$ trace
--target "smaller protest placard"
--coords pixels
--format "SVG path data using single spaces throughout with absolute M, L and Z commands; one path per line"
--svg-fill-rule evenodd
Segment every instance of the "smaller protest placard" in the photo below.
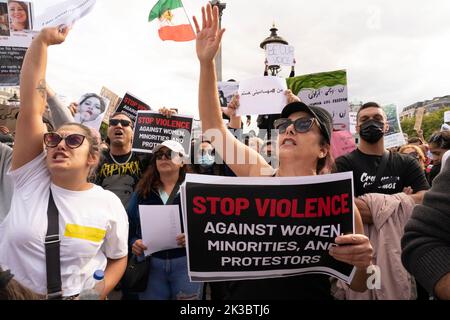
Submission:
M 269 278 L 316 273 L 329 275 L 350 283 L 354 273 L 354 267 L 350 265 L 336 260 L 329 255 L 329 249 L 335 245 L 335 238 L 340 235 L 354 233 L 352 172 L 304 177 L 274 178 L 236 178 L 199 175 L 187 175 L 181 190 L 183 219 L 186 239 L 189 275 L 192 281 L 220 281 Z
M 10 132 L 14 132 L 16 126 L 17 116 L 20 110 L 21 109 L 17 106 L 13 106 L 5 105 L 0 104 L 0 126 L 6 126 L 9 130 Z
M 68 1 L 61 2 L 50 7 L 45 8 L 45 11 L 40 14 L 36 19 L 35 27 L 36 31 L 46 27 L 55 27 L 63 25 L 68 26 L 72 26 L 75 22 L 83 17 L 89 13 L 93 8 L 97 0 L 66 0 Z
M 348 131 L 333 131 L 331 139 L 331 151 L 334 159 L 335 159 L 341 156 L 349 153 L 355 150 L 356 149 L 356 145 L 355 140 L 352 134 Z
M 335 71 L 316 73 L 289 78 L 286 80 L 289 88 L 295 94 L 299 97 L 301 101 L 308 105 L 312 105 L 321 107 L 329 111 L 333 118 L 333 129 L 336 131 L 349 130 L 349 109 L 347 83 L 347 75 L 345 70 L 339 70 Z
M 230 103 L 234 95 L 238 93 L 239 87 L 239 82 L 228 81 L 226 82 L 218 82 L 218 90 L 221 107 L 227 107 L 228 103 Z
M 20 74 L 24 58 L 27 48 L 25 47 L 6 47 L 0 46 L 0 86 L 6 87 L 9 86 L 19 86 L 20 82 Z
M 295 59 L 295 50 L 293 46 L 281 44 L 270 43 L 266 45 L 266 57 L 268 65 L 276 65 L 293 66 Z
M 151 110 L 150 106 L 145 103 L 131 94 L 127 92 L 123 98 L 122 99 L 119 105 L 116 110 L 116 112 L 122 112 L 129 116 L 131 120 L 135 123 L 137 114 L 138 111 L 142 111 Z
M 414 130 L 417 131 L 421 130 L 423 119 L 423 117 L 425 112 L 425 108 L 423 107 L 419 107 L 421 108 L 418 108 L 415 117 L 416 115 L 416 122 L 415 120 Z
M 179 142 L 184 148 L 186 155 L 190 155 L 191 145 L 191 135 L 192 131 L 193 117 L 189 116 L 176 115 L 169 118 L 157 112 L 149 111 L 139 111 L 137 115 L 137 119 L 135 124 L 132 150 L 138 152 L 151 153 L 155 146 L 167 140 L 173 140 Z
M 74 115 L 74 121 L 81 124 L 94 129 L 97 131 L 99 130 L 104 117 L 106 113 L 109 100 L 94 93 L 85 93 L 79 100 L 78 104 L 77 111 Z
M 173 249 L 179 247 L 175 238 L 182 233 L 179 208 L 179 205 L 139 205 L 139 210 L 142 234 L 142 240 L 144 244 L 148 249 L 143 253 L 147 256 L 159 251 Z
M 357 112 L 351 111 L 349 113 L 349 120 L 350 124 L 349 128 L 351 133 L 354 134 L 356 134 L 357 116 Z
M 389 148 L 401 146 L 407 144 L 401 128 L 398 109 L 396 105 L 391 104 L 382 107 L 386 114 L 389 127 L 388 132 L 385 133 L 384 138 L 384 142 L 385 148 Z
M 239 85 L 240 105 L 236 112 L 237 116 L 248 115 L 275 114 L 279 114 L 287 103 L 287 98 L 285 94 L 287 87 L 285 79 L 279 77 L 269 76 L 265 76 L 241 81 Z
M 444 122 L 446 123 L 450 123 L 450 111 L 446 111 L 444 114 Z

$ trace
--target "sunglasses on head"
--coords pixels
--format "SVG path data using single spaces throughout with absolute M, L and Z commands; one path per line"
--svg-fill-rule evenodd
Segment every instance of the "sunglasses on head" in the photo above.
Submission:
M 156 160 L 162 160 L 164 158 L 171 160 L 177 156 L 182 157 L 182 155 L 171 151 L 172 150 L 170 150 L 165 152 L 163 151 L 159 151 L 155 153 L 155 156 Z
M 280 134 L 284 134 L 287 130 L 288 127 L 292 124 L 294 124 L 294 128 L 297 133 L 303 133 L 307 132 L 311 129 L 314 122 L 317 121 L 315 118 L 299 118 L 294 121 L 288 118 L 281 118 L 274 121 L 274 127 Z
M 117 126 L 119 123 L 123 126 L 121 127 L 126 127 L 131 126 L 131 121 L 123 119 L 110 119 L 109 124 L 109 126 Z
M 70 134 L 64 137 L 59 134 L 55 132 L 44 133 L 44 143 L 47 147 L 52 148 L 57 147 L 62 140 L 64 140 L 67 147 L 74 149 L 79 147 L 83 144 L 85 137 L 84 135 L 80 134 Z

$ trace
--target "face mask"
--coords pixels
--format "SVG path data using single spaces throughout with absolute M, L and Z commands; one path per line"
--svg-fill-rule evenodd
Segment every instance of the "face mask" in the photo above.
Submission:
M 374 120 L 370 120 L 365 122 L 360 126 L 360 132 L 359 134 L 361 138 L 362 139 L 367 142 L 371 144 L 375 144 L 376 143 L 382 138 L 384 134 L 384 129 L 383 131 L 384 124 L 381 122 Z
M 215 158 L 212 156 L 208 154 L 209 155 L 203 155 L 199 157 L 198 161 L 199 165 L 200 165 L 204 167 L 208 167 L 213 165 L 215 161 Z

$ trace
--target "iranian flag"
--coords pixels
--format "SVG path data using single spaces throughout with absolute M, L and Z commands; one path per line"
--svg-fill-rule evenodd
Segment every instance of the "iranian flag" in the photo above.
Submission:
M 189 21 L 181 0 L 159 0 L 152 9 L 149 15 L 149 22 L 157 18 L 160 21 L 159 36 L 162 40 L 185 41 L 190 41 L 196 38 L 194 31 Z

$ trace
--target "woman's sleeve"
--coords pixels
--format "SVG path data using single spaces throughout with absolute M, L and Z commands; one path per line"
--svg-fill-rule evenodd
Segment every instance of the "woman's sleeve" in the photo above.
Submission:
M 68 108 L 63 105 L 62 104 L 59 99 L 55 96 L 50 97 L 50 95 L 47 99 L 47 103 L 50 109 L 52 115 L 53 123 L 56 129 L 63 125 L 63 124 L 68 123 L 75 122 L 73 117 Z

